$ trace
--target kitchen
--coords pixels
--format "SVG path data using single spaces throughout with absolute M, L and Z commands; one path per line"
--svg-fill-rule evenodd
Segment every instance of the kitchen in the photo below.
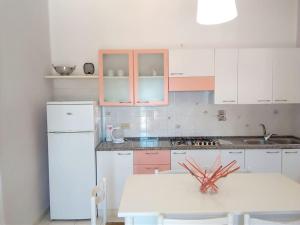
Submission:
M 42 0 L 39 4 L 33 3 L 19 7 L 17 13 L 8 14 L 15 8 L 12 2 L 0 9 L 8 8 L 4 14 L 9 18 L 12 29 L 5 25 L 7 46 L 3 46 L 1 61 L 6 65 L 19 65 L 13 77 L 8 66 L 3 66 L 1 72 L 1 102 L 4 106 L 1 110 L 1 147 L 1 171 L 3 204 L 5 220 L 12 224 L 32 224 L 39 220 L 49 206 L 46 112 L 46 101 L 99 101 L 98 78 L 68 79 L 49 79 L 44 77 L 55 74 L 50 65 L 68 64 L 77 66 L 72 75 L 84 75 L 83 66 L 87 61 L 95 65 L 94 77 L 98 75 L 99 49 L 127 49 L 132 51 L 140 49 L 167 49 L 170 60 L 174 49 L 195 49 L 206 50 L 206 67 L 202 76 L 215 76 L 218 71 L 215 67 L 216 53 L 223 48 L 230 49 L 232 55 L 240 50 L 262 48 L 275 51 L 279 48 L 294 48 L 299 46 L 298 1 L 268 0 L 260 1 L 238 0 L 237 5 L 239 15 L 235 20 L 221 25 L 203 26 L 196 23 L 196 1 L 122 1 L 63 1 L 51 1 L 47 2 Z M 99 108 L 104 129 L 106 125 L 121 126 L 126 138 L 136 137 L 227 136 L 263 136 L 263 130 L 259 124 L 264 123 L 268 132 L 280 135 L 290 135 L 299 137 L 300 108 L 296 101 L 289 104 L 275 102 L 275 100 L 288 100 L 283 98 L 275 98 L 274 93 L 291 93 L 297 96 L 297 90 L 291 88 L 295 82 L 290 80 L 286 84 L 279 79 L 275 86 L 269 70 L 262 67 L 260 71 L 268 71 L 269 76 L 261 83 L 261 74 L 246 68 L 249 64 L 245 63 L 245 77 L 251 79 L 240 83 L 242 79 L 237 79 L 239 72 L 235 71 L 236 76 L 230 78 L 231 92 L 218 95 L 218 86 L 225 82 L 215 77 L 215 90 L 188 91 L 172 91 L 168 93 L 168 104 L 161 106 L 106 106 Z M 266 100 L 271 102 L 249 102 L 249 98 L 255 96 L 255 89 L 262 83 L 266 84 L 267 97 L 255 100 Z M 216 97 L 226 95 L 231 97 L 234 92 L 237 102 L 228 104 L 215 104 Z M 269 60 L 270 53 L 254 57 L 253 63 Z M 21 204 L 16 198 L 12 198 L 16 192 L 21 192 L 24 185 L 28 187 L 21 199 Z M 235 57 L 243 57 L 248 63 L 251 53 L 244 52 Z M 154 145 L 155 141 L 149 141 L 145 145 Z M 14 43 L 19 43 L 17 47 L 9 49 Z M 240 95 L 244 97 L 243 102 L 238 102 Z M 15 136 L 20 137 L 17 142 L 12 141 Z M 170 63 L 168 76 L 173 71 Z M 243 95 L 237 94 L 243 90 L 248 90 Z M 24 210 L 29 203 L 32 209 Z M 231 101 L 235 99 L 224 99 L 220 101 Z M 38 57 L 27 57 L 27 55 L 37 55 Z M 40 34 L 36 34 L 37 25 Z M 16 112 L 23 112 L 21 117 Z M 100 135 L 105 138 L 105 131 Z M 11 215 L 12 210 L 18 215 Z M 225 59 L 236 59 L 232 56 Z M 14 18 L 20 18 L 15 23 Z M 29 54 L 33 49 L 35 54 Z

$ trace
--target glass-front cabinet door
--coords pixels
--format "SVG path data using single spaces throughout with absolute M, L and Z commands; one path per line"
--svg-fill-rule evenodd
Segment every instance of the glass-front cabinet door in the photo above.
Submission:
M 168 104 L 168 50 L 134 50 L 134 85 L 135 83 L 134 99 L 135 105 L 164 105 Z
M 123 105 L 133 105 L 134 102 L 133 97 L 133 50 L 99 50 L 99 78 L 100 100 L 100 105 L 114 106 Z

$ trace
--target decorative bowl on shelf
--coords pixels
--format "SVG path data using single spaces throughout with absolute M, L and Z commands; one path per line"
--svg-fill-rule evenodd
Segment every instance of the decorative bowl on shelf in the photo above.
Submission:
M 69 75 L 75 70 L 76 66 L 66 66 L 62 65 L 60 66 L 56 66 L 52 65 L 55 71 L 59 74 L 64 76 Z

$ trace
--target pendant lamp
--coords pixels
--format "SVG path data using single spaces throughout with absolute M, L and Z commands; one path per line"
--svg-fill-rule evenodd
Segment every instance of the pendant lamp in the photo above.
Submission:
M 238 14 L 235 0 L 198 0 L 197 13 L 197 21 L 199 24 L 206 25 L 212 25 L 219 24 L 227 22 L 236 18 Z

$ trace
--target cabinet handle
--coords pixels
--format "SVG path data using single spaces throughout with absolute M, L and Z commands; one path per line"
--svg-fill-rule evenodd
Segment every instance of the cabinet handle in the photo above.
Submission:
M 74 114 L 70 112 L 68 112 L 67 111 L 66 115 L 70 116 Z
M 149 101 L 137 101 L 137 103 L 149 103 Z
M 151 155 L 156 155 L 160 153 L 158 152 L 147 152 L 144 154 Z
M 242 154 L 243 152 L 242 151 L 236 152 L 234 152 L 230 151 L 229 154 Z
M 126 156 L 131 155 L 131 153 L 116 153 L 120 156 Z
M 271 100 L 266 100 L 260 99 L 262 100 L 258 100 L 258 102 L 271 102 Z
M 186 152 L 173 152 L 174 155 L 186 155 Z
M 130 101 L 120 101 L 118 102 L 122 104 L 127 103 L 133 103 Z
M 171 73 L 171 75 L 184 75 L 184 73 L 177 73 L 173 72 L 175 73 Z
M 288 102 L 288 100 L 284 99 L 277 99 L 279 100 L 275 100 L 275 102 Z
M 297 151 L 286 151 L 285 154 L 297 154 L 299 152 Z
M 281 152 L 279 151 L 269 151 L 265 153 L 269 154 L 277 154 Z
M 147 167 L 144 169 L 150 170 L 154 170 L 152 169 L 157 170 L 160 168 L 156 167 Z
M 237 101 L 233 100 L 223 100 L 223 103 L 235 103 Z

